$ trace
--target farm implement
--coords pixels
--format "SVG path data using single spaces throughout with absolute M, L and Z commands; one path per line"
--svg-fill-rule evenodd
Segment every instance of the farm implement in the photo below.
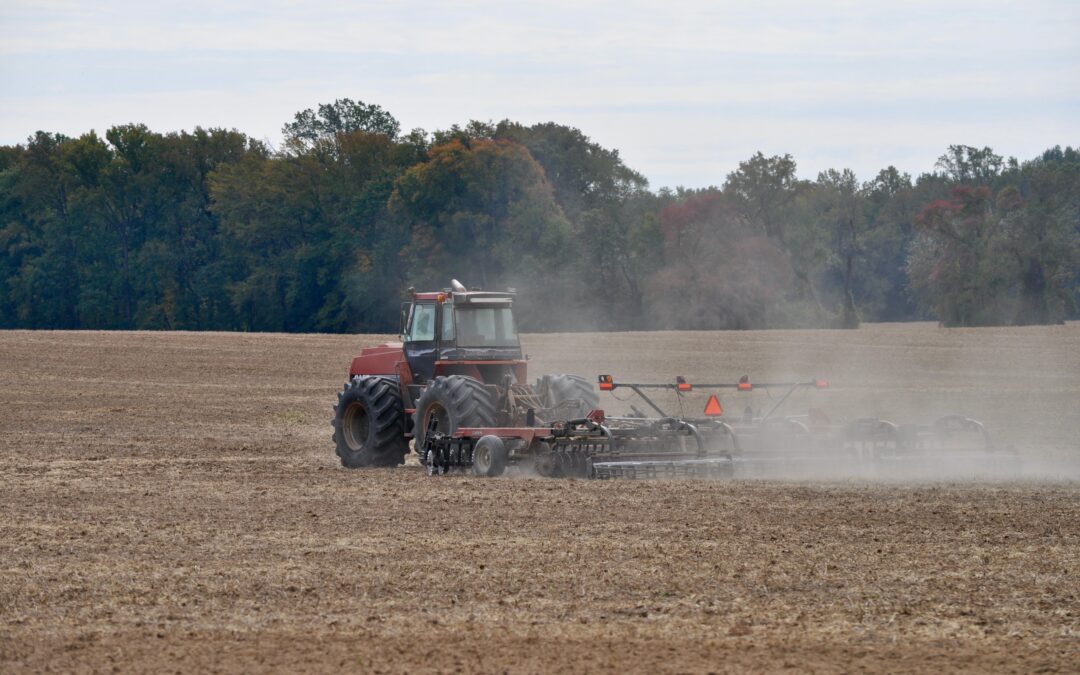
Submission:
M 1013 466 L 1015 456 L 998 448 L 981 422 L 961 415 L 946 415 L 928 424 L 897 423 L 886 419 L 864 417 L 834 420 L 820 408 L 812 407 L 802 414 L 784 413 L 799 392 L 820 392 L 829 388 L 827 380 L 753 383 L 747 375 L 732 383 L 692 384 L 680 376 L 670 383 L 653 384 L 619 383 L 607 374 L 599 377 L 599 389 L 613 392 L 619 389 L 628 390 L 656 415 L 668 416 L 647 392 L 672 391 L 680 410 L 686 407 L 685 399 L 694 391 L 709 393 L 701 417 L 679 416 L 679 422 L 693 427 L 711 454 L 725 454 L 731 458 L 733 476 L 823 475 L 900 475 L 914 467 L 932 467 L 940 461 L 955 469 L 979 470 L 991 466 Z M 735 415 L 726 414 L 720 398 L 729 391 L 740 407 Z M 635 477 L 642 472 L 635 465 L 611 465 L 613 474 Z M 634 417 L 620 419 L 641 422 L 649 418 L 628 399 Z M 765 390 L 765 399 L 757 403 L 738 399 Z M 607 477 L 603 466 L 595 477 Z
M 779 415 L 787 402 L 800 390 L 821 390 L 829 387 L 826 381 L 751 383 L 747 376 L 734 383 L 691 384 L 681 377 L 670 383 L 618 383 L 609 375 L 600 375 L 598 385 L 602 391 L 628 390 L 636 399 L 624 399 L 633 411 L 627 416 L 608 416 L 601 410 L 592 410 L 586 418 L 555 423 L 549 427 L 505 428 L 461 428 L 449 434 L 435 432 L 427 436 L 425 463 L 431 475 L 467 469 L 482 475 L 499 475 L 509 465 L 534 469 L 541 476 L 605 479 L 710 478 L 826 473 L 896 475 L 910 462 L 963 462 L 974 468 L 1009 459 L 1007 453 L 998 452 L 981 422 L 957 415 L 945 416 L 930 424 L 898 424 L 885 419 L 865 418 L 834 422 L 816 408 L 803 415 Z M 681 405 L 691 391 L 711 391 L 701 416 L 674 416 L 660 406 L 648 392 L 657 390 L 672 392 Z M 737 395 L 767 389 L 778 391 L 757 412 L 749 404 L 736 417 L 726 417 L 717 392 L 732 391 Z M 646 415 L 632 400 L 648 408 L 652 415 Z
M 527 361 L 522 354 L 512 314 L 513 292 L 469 290 L 455 280 L 448 289 L 423 294 L 410 290 L 412 300 L 402 306 L 401 341 L 363 350 L 352 362 L 332 420 L 337 456 L 349 468 L 392 466 L 403 463 L 411 445 L 431 476 L 460 471 L 495 477 L 509 470 L 534 472 L 544 477 L 615 478 L 722 478 L 818 467 L 883 471 L 905 462 L 966 461 L 978 466 L 999 454 L 981 422 L 963 416 L 946 416 L 928 425 L 900 424 L 876 417 L 834 421 L 816 407 L 800 415 L 781 414 L 797 392 L 827 389 L 825 380 L 753 383 L 745 376 L 737 382 L 696 384 L 679 377 L 668 383 L 624 383 L 602 374 L 595 385 L 579 375 L 549 374 L 527 383 Z M 769 391 L 767 402 L 755 408 L 752 402 L 735 415 L 726 415 L 720 397 L 747 395 L 755 391 Z M 599 403 L 598 388 L 629 408 L 628 412 L 608 415 Z M 686 415 L 686 403 L 694 393 L 710 393 L 701 415 Z M 665 410 L 661 397 L 674 401 L 678 410 Z M 631 394 L 626 400 L 615 397 L 618 389 Z

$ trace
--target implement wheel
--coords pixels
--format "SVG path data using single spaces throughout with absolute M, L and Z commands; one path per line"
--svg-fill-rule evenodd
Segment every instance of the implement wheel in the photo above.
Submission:
M 505 470 L 508 458 L 508 452 L 502 439 L 492 435 L 486 435 L 479 439 L 473 449 L 473 474 L 480 476 L 495 477 L 501 475 Z
M 393 466 L 403 463 L 408 446 L 405 436 L 405 416 L 397 381 L 391 378 L 376 376 L 357 376 L 347 383 L 339 394 L 332 425 L 336 452 L 345 467 L 352 468 Z
M 413 419 L 413 432 L 417 449 L 423 448 L 428 434 L 434 432 L 449 436 L 460 427 L 494 427 L 496 415 L 495 406 L 486 387 L 474 378 L 459 375 L 437 376 L 419 397 Z

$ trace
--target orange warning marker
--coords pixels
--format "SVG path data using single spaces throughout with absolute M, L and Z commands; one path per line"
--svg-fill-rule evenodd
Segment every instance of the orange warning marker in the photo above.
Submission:
M 723 410 L 718 398 L 714 393 L 709 398 L 704 409 L 704 414 L 707 416 L 723 416 Z

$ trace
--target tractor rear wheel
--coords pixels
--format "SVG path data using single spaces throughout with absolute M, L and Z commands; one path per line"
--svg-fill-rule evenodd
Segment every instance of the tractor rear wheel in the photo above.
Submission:
M 376 376 L 358 376 L 349 381 L 339 395 L 332 424 L 334 428 L 333 438 L 338 456 L 345 467 L 352 468 L 394 466 L 402 463 L 409 449 L 405 435 L 405 415 L 397 381 L 391 378 Z
M 417 401 L 413 421 L 413 431 L 417 451 L 422 454 L 427 436 L 432 431 L 448 435 L 463 427 L 493 427 L 496 419 L 495 405 L 487 388 L 479 381 L 470 377 L 458 375 L 438 376 L 424 390 Z
M 578 375 L 560 374 L 548 375 L 547 406 L 551 408 L 560 407 L 566 418 L 571 419 L 583 418 L 590 412 L 599 407 L 599 399 L 594 385 L 587 379 Z

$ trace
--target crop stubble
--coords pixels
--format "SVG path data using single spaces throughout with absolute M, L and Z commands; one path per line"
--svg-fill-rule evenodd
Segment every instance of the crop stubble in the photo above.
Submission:
M 557 669 L 714 670 L 791 667 L 814 670 L 1075 670 L 1080 662 L 1080 493 L 1073 473 L 1054 481 L 897 483 L 764 481 L 655 483 L 428 478 L 417 468 L 350 472 L 338 466 L 329 441 L 329 408 L 350 356 L 381 336 L 297 336 L 230 334 L 0 332 L 0 636 L 0 670 L 216 670 L 361 668 L 372 670 L 538 670 Z M 1080 377 L 1080 325 L 1053 328 L 947 331 L 928 326 L 872 326 L 852 333 L 812 331 L 525 336 L 532 372 L 610 372 L 624 379 L 732 379 L 745 372 L 757 379 L 830 377 L 829 401 L 854 412 L 881 407 L 918 415 L 947 407 L 980 417 L 1023 453 L 1075 460 Z

